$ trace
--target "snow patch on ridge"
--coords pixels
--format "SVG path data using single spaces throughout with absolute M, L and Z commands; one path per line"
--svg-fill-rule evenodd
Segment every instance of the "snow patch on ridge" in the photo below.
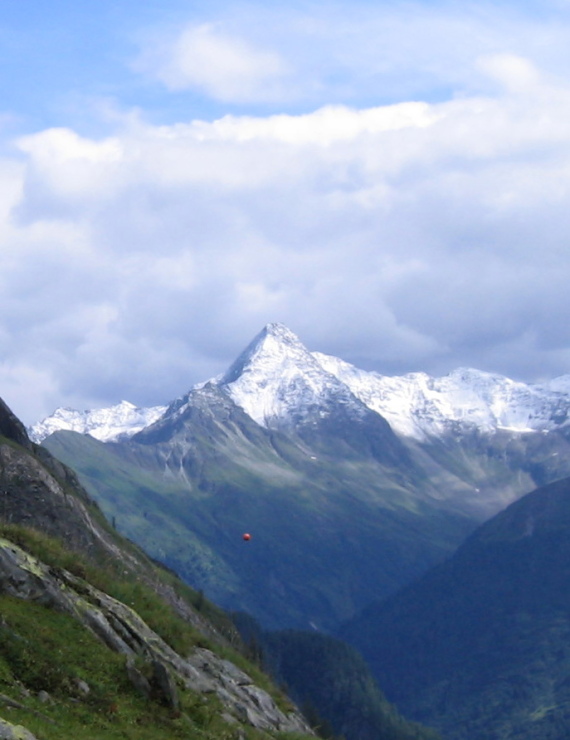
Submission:
M 370 408 L 384 417 L 398 434 L 420 440 L 454 431 L 476 429 L 485 432 L 507 430 L 516 432 L 549 431 L 567 423 L 570 410 L 570 376 L 564 376 L 545 385 L 529 385 L 498 375 L 472 369 L 460 368 L 441 378 L 434 378 L 424 373 L 412 373 L 397 377 L 387 377 L 374 372 L 362 371 L 343 361 L 320 353 L 312 353 L 322 366 L 335 375 L 350 388 L 351 392 Z
M 59 408 L 50 416 L 28 429 L 29 437 L 35 442 L 39 444 L 52 433 L 62 430 L 67 430 L 89 435 L 101 441 L 107 442 L 129 437 L 135 434 L 158 419 L 166 410 L 167 406 L 161 406 L 146 408 L 139 408 L 127 401 L 123 401 L 112 407 L 103 409 L 79 411 L 67 408 Z

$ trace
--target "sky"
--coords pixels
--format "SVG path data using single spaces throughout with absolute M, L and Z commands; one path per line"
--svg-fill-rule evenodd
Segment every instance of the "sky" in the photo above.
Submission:
M 61 406 L 83 409 L 109 406 L 125 399 L 142 406 L 166 403 L 225 369 L 268 321 L 286 324 L 306 346 L 389 376 L 418 370 L 439 376 L 463 365 L 534 383 L 570 372 L 570 4 L 568 0 L 482 2 L 295 0 L 285 3 L 161 0 L 100 0 L 96 3 L 30 1 L 0 4 L 0 396 L 29 425 Z

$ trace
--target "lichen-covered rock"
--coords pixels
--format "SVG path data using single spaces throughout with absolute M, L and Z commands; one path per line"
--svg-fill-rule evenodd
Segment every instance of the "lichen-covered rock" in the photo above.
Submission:
M 89 695 L 91 691 L 90 687 L 87 682 L 81 679 L 75 679 L 75 685 L 78 691 L 81 695 L 85 696 Z
M 0 740 L 37 740 L 36 736 L 35 736 L 24 727 L 20 725 L 14 725 L 5 720 L 0 718 Z
M 241 719 L 259 729 L 274 729 L 285 732 L 312 733 L 303 717 L 297 712 L 285 713 L 278 708 L 273 699 L 266 691 L 255 685 L 251 678 L 232 663 L 221 658 L 208 649 L 198 647 L 186 661 L 200 672 L 203 680 L 209 682 L 208 689 L 216 693 L 226 707 L 234 712 Z
M 147 699 L 150 698 L 152 691 L 150 683 L 141 671 L 136 667 L 133 658 L 127 658 L 126 668 L 128 677 L 131 683 L 138 692 Z

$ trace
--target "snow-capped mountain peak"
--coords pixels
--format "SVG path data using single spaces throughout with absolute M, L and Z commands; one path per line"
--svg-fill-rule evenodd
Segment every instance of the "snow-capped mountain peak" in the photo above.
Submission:
M 332 401 L 352 404 L 357 414 L 361 409 L 361 405 L 344 383 L 326 370 L 301 342 L 295 334 L 282 324 L 270 323 L 261 331 L 221 378 L 216 381 L 249 416 L 262 426 L 270 426 L 276 422 L 286 422 L 293 419 L 299 419 L 318 406 L 324 414 L 326 405 Z
M 217 381 L 222 385 L 228 385 L 235 382 L 243 376 L 251 373 L 272 375 L 280 369 L 285 364 L 297 363 L 302 365 L 311 362 L 308 352 L 296 335 L 283 325 L 278 323 L 270 323 L 259 333 L 238 357 L 223 376 Z
M 30 438 L 38 444 L 55 431 L 67 430 L 90 435 L 101 441 L 107 442 L 131 436 L 158 419 L 166 410 L 167 406 L 161 406 L 146 408 L 139 408 L 127 401 L 122 402 L 109 408 L 82 411 L 66 408 L 59 408 L 53 414 L 42 421 L 32 426 L 28 431 Z

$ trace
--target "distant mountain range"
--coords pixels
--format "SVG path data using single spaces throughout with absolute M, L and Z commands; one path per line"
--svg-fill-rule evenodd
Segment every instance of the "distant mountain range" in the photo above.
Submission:
M 102 441 L 114 441 L 132 436 L 151 424 L 163 415 L 168 407 L 162 406 L 147 408 L 138 408 L 133 404 L 127 401 L 122 402 L 109 408 L 81 411 L 68 408 L 59 408 L 51 415 L 28 429 L 30 439 L 38 444 L 55 431 L 67 430 L 89 435 Z
M 502 430 L 520 433 L 557 430 L 570 426 L 570 375 L 559 377 L 547 383 L 530 385 L 501 376 L 472 369 L 458 369 L 444 377 L 434 378 L 419 372 L 397 377 L 391 377 L 361 370 L 340 359 L 317 352 L 309 352 L 292 332 L 281 324 L 268 324 L 225 374 L 208 382 L 221 389 L 256 422 L 266 428 L 280 427 L 297 422 L 316 407 L 323 409 L 329 403 L 346 405 L 357 416 L 362 404 L 387 420 L 396 434 L 420 441 L 474 431 L 490 433 Z M 168 410 L 168 405 L 142 409 L 124 401 L 113 407 L 91 411 L 79 411 L 61 408 L 29 430 L 32 439 L 38 443 L 57 430 L 70 430 L 90 435 L 103 441 L 110 441 L 134 435 L 157 420 Z
M 570 692 L 568 688 L 570 493 L 570 377 L 565 376 L 540 385 L 528 385 L 469 368 L 436 379 L 419 372 L 394 379 L 357 369 L 339 359 L 307 350 L 285 326 L 273 324 L 266 326 L 223 375 L 199 385 L 165 407 L 138 409 L 127 403 L 95 412 L 60 410 L 31 431 L 54 454 L 73 468 L 115 526 L 222 606 L 254 615 L 279 680 L 288 681 L 299 701 L 309 701 L 337 727 L 372 739 L 382 723 L 400 738 L 417 731 L 393 715 L 354 656 L 325 635 L 337 635 L 362 651 L 382 689 L 404 714 L 439 730 L 445 740 L 560 740 L 570 728 Z M 330 681 L 323 691 L 311 672 Z M 362 679 L 345 682 L 347 671 Z
M 165 408 L 137 409 L 125 403 L 99 412 L 60 411 L 31 430 L 32 436 L 77 471 L 82 481 L 117 527 L 224 607 L 249 611 L 267 628 L 314 626 L 332 630 L 376 599 L 391 594 L 454 551 L 468 533 L 484 520 L 538 485 L 570 475 L 569 378 L 563 377 L 544 385 L 530 386 L 476 370 L 459 370 L 439 380 L 417 373 L 394 379 L 359 370 L 341 360 L 307 350 L 294 334 L 281 324 L 270 324 L 254 339 L 224 375 L 195 387 Z M 251 531 L 252 539 L 245 548 L 240 534 Z

